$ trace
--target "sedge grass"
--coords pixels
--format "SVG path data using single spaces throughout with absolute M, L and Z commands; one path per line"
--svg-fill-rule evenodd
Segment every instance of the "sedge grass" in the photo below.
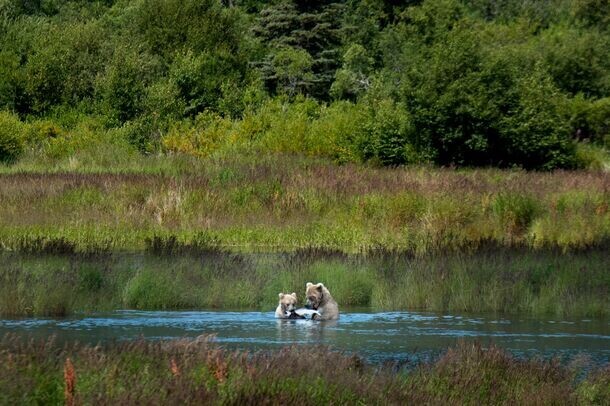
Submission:
M 610 313 L 610 277 L 607 271 L 607 248 L 591 249 L 583 252 L 565 253 L 560 251 L 492 247 L 469 253 L 449 253 L 420 257 L 407 252 L 388 252 L 380 249 L 360 254 L 347 254 L 341 251 L 312 248 L 289 253 L 257 254 L 238 254 L 215 249 L 191 247 L 175 248 L 170 251 L 166 249 L 144 253 L 109 253 L 95 255 L 83 253 L 55 253 L 39 254 L 5 253 L 0 255 L 0 314 L 12 316 L 37 315 L 64 315 L 77 311 L 97 311 L 129 308 L 146 310 L 199 309 L 254 309 L 270 311 L 277 305 L 277 292 L 296 291 L 301 298 L 306 282 L 323 281 L 343 308 L 362 306 L 377 310 L 411 310 L 465 312 L 490 312 L 567 317 L 607 317 Z
M 0 248 L 16 250 L 43 240 L 60 241 L 80 252 L 100 249 L 123 250 L 144 250 L 154 237 L 175 238 L 182 244 L 194 244 L 203 237 L 220 246 L 238 251 L 284 251 L 313 246 L 337 249 L 353 253 L 378 247 L 411 251 L 421 256 L 436 250 L 461 250 L 491 241 L 503 246 L 558 247 L 565 251 L 603 244 L 610 236 L 610 179 L 604 172 L 586 171 L 577 172 L 531 173 L 521 171 L 415 168 L 380 169 L 351 165 L 337 166 L 319 159 L 282 156 L 256 158 L 194 160 L 184 157 L 152 157 L 139 167 L 114 167 L 102 172 L 73 170 L 69 172 L 35 171 L 13 168 L 0 175 Z

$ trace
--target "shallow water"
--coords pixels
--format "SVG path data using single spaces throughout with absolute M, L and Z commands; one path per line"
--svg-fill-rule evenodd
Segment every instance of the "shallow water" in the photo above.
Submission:
M 272 312 L 180 311 L 117 311 L 109 313 L 86 314 L 60 319 L 50 318 L 0 319 L 0 336 L 10 332 L 41 339 L 55 334 L 59 340 L 94 343 L 139 338 L 160 339 L 193 337 L 204 334 L 215 334 L 215 340 L 226 347 L 252 350 L 271 349 L 293 344 L 327 345 L 338 350 L 358 353 L 373 362 L 393 361 L 409 363 L 432 359 L 443 350 L 461 340 L 477 340 L 485 344 L 494 343 L 519 356 L 557 357 L 566 362 L 584 354 L 593 364 L 601 365 L 610 362 L 610 320 L 569 320 L 495 317 L 491 316 L 448 315 L 414 312 L 344 312 L 338 322 L 320 322 L 305 320 L 275 320 Z

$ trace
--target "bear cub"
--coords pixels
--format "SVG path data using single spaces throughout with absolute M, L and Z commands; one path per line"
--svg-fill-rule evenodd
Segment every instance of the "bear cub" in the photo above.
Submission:
M 290 294 L 279 293 L 279 303 L 276 309 L 275 316 L 276 318 L 289 319 L 303 319 L 304 317 L 299 315 L 295 312 L 297 308 L 297 296 L 294 292 Z

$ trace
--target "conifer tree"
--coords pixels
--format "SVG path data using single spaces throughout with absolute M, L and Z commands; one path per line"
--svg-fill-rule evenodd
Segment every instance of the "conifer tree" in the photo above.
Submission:
M 296 0 L 285 0 L 262 10 L 259 15 L 258 22 L 254 29 L 255 33 L 268 48 L 267 57 L 257 65 L 269 90 L 276 93 L 290 93 L 293 89 L 286 89 L 280 73 L 286 68 L 277 66 L 278 61 L 285 61 L 287 58 L 276 58 L 278 52 L 284 56 L 290 53 L 286 50 L 298 51 L 291 54 L 301 58 L 308 59 L 304 52 L 311 58 L 311 72 L 301 78 L 297 85 L 298 92 L 310 95 L 323 99 L 327 99 L 329 90 L 334 78 L 335 72 L 340 65 L 341 17 L 345 7 L 341 2 Z

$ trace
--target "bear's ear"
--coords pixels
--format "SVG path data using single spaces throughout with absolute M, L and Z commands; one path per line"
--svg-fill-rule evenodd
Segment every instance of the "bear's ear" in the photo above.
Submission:
M 279 293 L 279 299 L 281 299 L 285 296 L 284 295 L 283 293 Z
M 307 282 L 306 287 L 307 288 L 311 287 L 312 286 L 314 285 L 310 282 Z
M 291 295 L 292 296 L 296 299 L 297 298 L 297 294 L 294 292 L 292 292 Z
M 325 286 L 321 283 L 319 283 L 316 285 L 316 289 L 321 292 L 322 292 L 322 290 L 324 287 Z

